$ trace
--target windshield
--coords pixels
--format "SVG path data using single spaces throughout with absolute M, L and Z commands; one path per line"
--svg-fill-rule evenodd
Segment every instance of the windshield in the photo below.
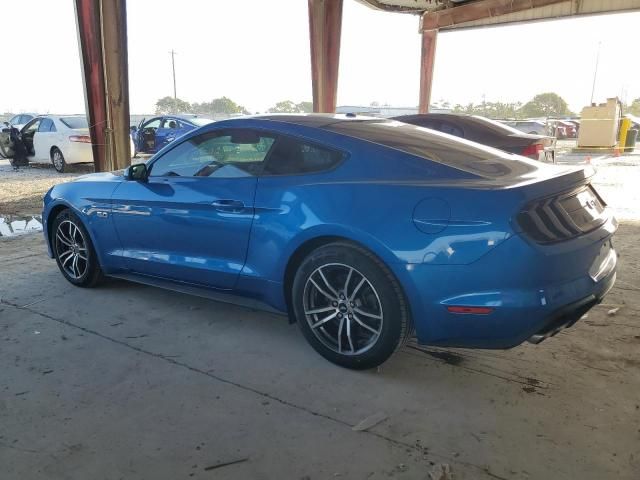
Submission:
M 203 126 L 208 124 L 213 123 L 213 120 L 205 118 L 190 118 L 189 121 L 190 121 L 195 125 L 199 126 Z
M 499 133 L 503 133 L 511 135 L 514 134 L 522 135 L 521 131 L 514 128 L 498 121 L 484 117 L 475 115 L 470 117 L 474 121 L 485 126 L 495 132 Z
M 88 122 L 86 117 L 76 116 L 78 117 L 60 117 L 60 121 L 70 129 L 84 129 L 88 128 Z

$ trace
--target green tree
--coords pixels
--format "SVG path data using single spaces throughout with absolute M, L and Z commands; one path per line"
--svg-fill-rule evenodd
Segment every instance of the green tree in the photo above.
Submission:
M 267 110 L 270 113 L 309 113 L 313 111 L 313 106 L 312 102 L 305 102 L 305 101 L 297 103 L 297 104 L 290 100 L 285 100 L 276 103 L 276 105 Z
M 191 105 L 187 102 L 179 98 L 175 99 L 169 95 L 158 100 L 155 105 L 155 113 L 159 115 L 164 114 L 189 113 L 191 112 Z
M 309 113 L 313 112 L 313 103 L 309 101 L 301 101 L 303 102 L 299 102 L 296 106 L 299 113 Z
M 624 110 L 626 114 L 627 113 L 631 114 L 635 116 L 640 116 L 640 98 L 637 98 L 633 100 L 631 104 L 626 106 Z
M 249 114 L 245 107 L 237 104 L 232 100 L 223 96 L 224 97 L 216 98 L 209 102 L 195 103 L 192 106 L 192 112 L 194 113 L 206 115 L 225 114 L 229 115 L 232 114 Z
M 470 103 L 466 105 L 456 104 L 453 108 L 453 113 L 458 113 L 483 116 L 495 119 L 520 118 L 520 111 L 523 103 L 518 102 L 508 103 L 502 102 L 485 102 L 478 104 Z
M 286 100 L 278 102 L 274 106 L 268 109 L 268 113 L 297 113 L 296 104 L 290 100 Z
M 537 94 L 532 100 L 528 102 L 522 107 L 520 112 L 523 117 L 538 117 L 559 116 L 572 115 L 565 100 L 557 94 L 552 92 Z

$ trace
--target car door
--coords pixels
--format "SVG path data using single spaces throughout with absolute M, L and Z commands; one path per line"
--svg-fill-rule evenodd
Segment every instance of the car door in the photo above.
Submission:
M 27 151 L 27 155 L 32 158 L 36 156 L 35 149 L 35 139 L 40 123 L 42 119 L 39 117 L 37 117 L 23 127 L 21 131 L 21 137 Z
M 148 153 L 152 153 L 156 151 L 156 144 L 155 139 L 157 130 L 159 127 L 162 119 L 161 117 L 157 117 L 151 119 L 144 123 L 141 123 L 137 131 L 137 148 L 138 152 Z
M 204 133 L 180 142 L 149 165 L 149 173 L 147 181 L 125 181 L 117 188 L 112 198 L 114 224 L 123 248 L 122 252 L 125 267 L 134 272 L 223 289 L 233 289 L 245 262 L 249 237 L 254 216 L 254 198 L 257 180 L 269 150 L 260 152 L 255 146 L 263 142 L 273 143 L 274 137 L 250 130 L 232 129 Z
M 56 128 L 53 121 L 49 118 L 42 118 L 39 125 L 38 129 L 33 138 L 34 152 L 35 150 L 34 160 L 43 161 L 50 160 L 50 155 L 51 147 L 55 144 L 55 140 L 57 136 Z
M 155 151 L 159 150 L 179 137 L 180 124 L 178 119 L 171 117 L 164 117 L 161 122 L 159 127 L 156 131 L 155 142 Z

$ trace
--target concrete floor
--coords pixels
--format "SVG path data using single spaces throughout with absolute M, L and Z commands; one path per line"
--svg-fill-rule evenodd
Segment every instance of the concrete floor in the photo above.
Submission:
M 378 371 L 354 372 L 338 368 L 323 360 L 307 345 L 295 325 L 289 325 L 282 317 L 119 281 L 91 290 L 75 288 L 63 280 L 53 260 L 46 258 L 40 234 L 0 240 L 0 479 L 179 479 L 183 478 L 330 479 L 434 478 L 477 479 L 639 479 L 640 469 L 640 292 L 638 286 L 639 224 L 623 224 L 616 241 L 622 255 L 619 282 L 606 300 L 575 327 L 538 346 L 527 345 L 508 351 L 486 351 L 427 349 L 413 345 L 399 352 Z M 381 411 L 388 418 L 363 433 L 352 429 L 358 422 Z M 454 476 L 429 474 L 448 465 Z M 621 309 L 611 317 L 607 312 L 618 305 Z

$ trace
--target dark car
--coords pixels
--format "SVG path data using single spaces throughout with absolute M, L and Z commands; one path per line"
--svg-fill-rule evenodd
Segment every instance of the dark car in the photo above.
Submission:
M 481 116 L 444 113 L 430 113 L 426 114 L 407 115 L 395 117 L 395 120 L 435 130 L 489 146 L 537 160 L 550 162 L 554 162 L 554 143 L 552 137 L 524 133 L 521 131 L 501 123 Z
M 132 127 L 132 137 L 135 149 L 134 154 L 141 153 L 154 153 L 181 136 L 194 129 L 213 122 L 213 120 L 192 115 L 164 115 L 142 120 L 137 127 Z
M 329 115 L 286 115 L 223 120 L 189 132 L 143 163 L 132 165 L 125 172 L 96 173 L 55 185 L 45 196 L 43 218 L 45 238 L 63 276 L 74 285 L 88 287 L 97 284 L 103 274 L 226 301 L 236 294 L 256 308 L 260 302 L 298 322 L 306 339 L 326 359 L 349 368 L 371 368 L 383 362 L 415 332 L 419 342 L 434 346 L 508 348 L 527 340 L 537 343 L 575 322 L 605 295 L 615 281 L 617 255 L 610 242 L 618 223 L 590 183 L 594 168 L 545 164 L 428 129 L 383 119 Z

